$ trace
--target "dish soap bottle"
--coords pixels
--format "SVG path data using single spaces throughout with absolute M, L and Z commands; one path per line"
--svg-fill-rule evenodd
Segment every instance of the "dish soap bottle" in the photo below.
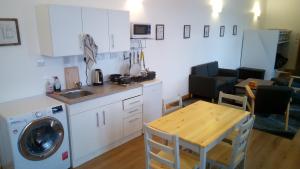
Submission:
M 46 83 L 46 93 L 48 94 L 52 94 L 53 92 L 53 87 L 54 87 L 52 83 L 51 83 L 49 79 L 48 79 Z
M 55 75 L 54 80 L 53 88 L 55 92 L 61 92 L 61 84 L 57 76 L 56 77 Z

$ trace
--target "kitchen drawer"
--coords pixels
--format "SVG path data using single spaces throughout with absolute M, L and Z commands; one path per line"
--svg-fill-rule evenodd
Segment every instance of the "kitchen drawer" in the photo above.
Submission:
M 126 110 L 124 110 L 123 117 L 126 118 L 131 116 L 135 114 L 142 114 L 143 107 L 141 106 L 143 105 L 139 105 L 139 106 Z
M 123 101 L 123 109 L 126 110 L 131 109 L 140 105 L 142 105 L 143 101 L 143 100 L 142 96 L 138 96 L 124 100 Z
M 125 119 L 124 120 L 124 124 L 123 122 L 124 127 L 123 128 L 124 132 L 124 136 L 129 136 L 129 135 L 134 133 L 140 130 L 142 130 L 142 114 L 136 114 L 134 115 L 129 117 Z

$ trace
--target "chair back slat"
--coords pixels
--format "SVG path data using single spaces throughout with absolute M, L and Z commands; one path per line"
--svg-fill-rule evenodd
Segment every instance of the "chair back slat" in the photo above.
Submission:
M 239 96 L 223 93 L 222 90 L 219 94 L 218 104 L 223 105 L 230 107 L 237 108 L 237 109 L 246 110 L 247 102 L 247 97 L 245 96 Z M 235 101 L 233 102 L 241 104 L 241 106 L 236 105 L 232 104 L 230 104 L 224 100 L 226 100 Z
M 175 168 L 176 167 L 174 162 L 171 161 L 167 159 L 163 158 L 156 154 L 152 152 L 150 152 L 150 157 L 151 159 L 156 161 L 167 166 L 171 168 Z
M 174 153 L 174 148 L 172 148 L 168 146 L 162 144 L 154 141 L 151 139 L 146 140 L 149 142 L 150 146 L 163 151 L 169 153 Z
M 178 136 L 174 135 L 172 135 L 154 129 L 144 124 L 144 128 L 145 134 L 144 132 L 145 142 L 146 162 L 146 169 L 150 169 L 152 164 L 152 160 L 158 163 L 174 169 L 180 169 L 179 147 L 179 140 Z M 157 150 L 160 152 L 162 151 L 169 156 L 173 158 L 172 159 L 168 159 L 165 157 L 160 156 L 160 155 L 153 152 L 153 149 Z M 164 145 L 156 140 L 160 140 L 161 142 L 166 141 L 168 142 L 168 145 Z
M 182 98 L 181 96 L 179 96 L 169 99 L 164 99 L 163 102 L 163 114 L 165 115 L 175 111 L 182 108 L 183 107 Z M 174 104 L 172 103 L 179 103 L 176 105 L 172 105 L 170 106 L 172 107 L 167 107 L 171 105 L 169 104 Z
M 240 163 L 240 161 L 244 158 L 239 158 L 242 154 L 242 156 L 246 155 L 247 151 L 248 140 L 252 130 L 254 122 L 255 117 L 253 114 L 248 120 L 239 127 L 239 133 L 237 137 L 233 140 L 233 150 L 231 160 L 231 166 L 235 166 Z

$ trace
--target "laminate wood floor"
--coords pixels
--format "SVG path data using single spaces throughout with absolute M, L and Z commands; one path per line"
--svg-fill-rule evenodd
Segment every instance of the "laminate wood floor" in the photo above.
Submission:
M 250 139 L 250 143 L 248 149 L 248 157 L 246 167 L 248 169 L 300 169 L 300 133 L 299 131 L 292 141 L 290 140 L 263 132 L 254 129 Z M 75 169 L 145 169 L 144 154 L 144 146 L 143 137 L 141 136 L 121 146 L 116 148 L 81 166 Z

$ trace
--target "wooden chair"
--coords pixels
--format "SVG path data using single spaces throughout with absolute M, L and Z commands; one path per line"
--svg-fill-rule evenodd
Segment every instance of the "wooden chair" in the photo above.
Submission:
M 182 151 L 179 150 L 179 140 L 178 136 L 174 135 L 170 135 L 166 133 L 162 132 L 161 132 L 150 127 L 145 124 L 144 127 L 144 137 L 146 157 L 146 169 L 196 169 L 200 164 L 200 162 L 198 157 L 189 153 Z M 160 143 L 166 140 L 170 143 L 167 145 Z M 159 142 L 155 140 L 160 140 L 160 142 Z M 156 150 L 159 153 L 155 153 Z
M 209 151 L 207 156 L 209 165 L 211 166 L 215 166 L 228 169 L 232 169 L 236 168 L 241 163 L 244 169 L 245 165 L 247 152 L 247 148 L 249 136 L 253 127 L 255 116 L 251 116 L 247 122 L 245 123 L 240 127 L 238 136 L 233 140 L 233 144 L 232 145 L 222 142 Z
M 183 107 L 182 98 L 181 96 L 177 96 L 177 97 L 171 99 L 167 99 L 163 100 L 163 115 L 166 115 L 179 109 Z
M 218 104 L 231 107 L 233 108 L 240 109 L 246 111 L 247 101 L 247 97 L 245 96 L 239 96 L 228 94 L 225 93 L 221 91 L 219 94 Z M 231 144 L 232 142 L 237 136 L 239 132 L 238 128 L 237 130 L 236 128 L 230 135 L 223 140 L 223 141 Z M 234 101 L 234 103 L 238 103 L 236 106 L 236 104 L 231 104 L 227 101 Z M 238 104 L 239 104 L 241 105 L 239 107 Z
M 284 114 L 285 116 L 285 128 L 286 132 L 288 129 L 289 115 L 290 103 L 293 91 L 294 90 L 290 88 L 285 86 L 258 86 L 256 90 L 256 94 L 254 95 L 252 91 L 248 85 L 244 88 L 246 88 L 246 92 L 249 97 L 251 104 L 249 107 L 252 115 L 256 114 L 256 115 L 260 114 L 266 116 L 264 115 L 275 114 Z
M 247 97 L 245 96 L 240 96 L 223 93 L 222 90 L 219 94 L 218 104 L 227 106 L 243 110 L 246 110 L 247 101 Z M 240 104 L 242 106 L 234 105 L 236 104 L 232 104 L 231 105 L 228 101 L 233 101 L 236 103 Z M 227 102 L 224 100 L 229 100 L 227 101 Z
M 293 83 L 295 79 L 300 79 L 300 77 L 298 76 L 290 76 L 289 85 L 288 84 L 289 87 L 294 89 L 295 92 L 299 92 L 300 90 L 300 88 L 296 87 L 293 86 Z

